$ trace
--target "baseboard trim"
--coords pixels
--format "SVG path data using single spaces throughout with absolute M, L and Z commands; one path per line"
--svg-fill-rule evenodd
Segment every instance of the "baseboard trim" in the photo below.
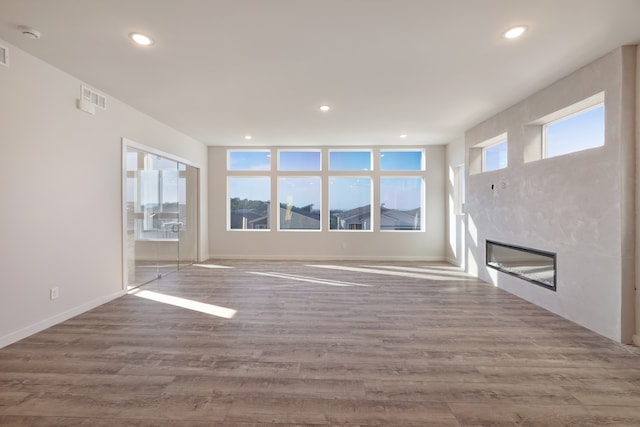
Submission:
M 0 338 L 0 349 L 57 324 L 97 307 L 122 296 L 127 292 L 123 290 L 116 293 L 101 297 L 88 302 L 37 322 L 31 325 L 6 335 Z
M 433 262 L 449 262 L 445 257 L 401 256 L 342 256 L 338 257 L 334 256 L 311 256 L 289 255 L 253 255 L 239 254 L 237 255 L 226 254 L 222 255 L 211 255 L 209 259 L 213 261 L 224 260 L 254 260 L 277 261 L 410 261 Z

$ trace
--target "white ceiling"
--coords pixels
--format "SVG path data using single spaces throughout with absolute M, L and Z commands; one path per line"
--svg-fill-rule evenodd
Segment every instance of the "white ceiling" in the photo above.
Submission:
M 619 46 L 640 43 L 640 0 L 179 0 L 0 0 L 0 38 L 208 145 L 387 145 L 442 144 L 462 135 L 465 130 Z M 501 39 L 502 31 L 515 24 L 526 24 L 530 29 L 519 41 Z M 126 36 L 134 30 L 153 36 L 155 45 L 145 48 L 134 45 Z M 40 40 L 25 39 L 18 29 L 19 25 L 32 26 L 43 34 Z M 327 114 L 318 111 L 323 102 L 333 107 Z M 244 135 L 251 134 L 255 139 L 245 142 Z

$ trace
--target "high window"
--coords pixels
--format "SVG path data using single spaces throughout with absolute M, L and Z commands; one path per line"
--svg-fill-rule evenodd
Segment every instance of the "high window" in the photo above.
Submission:
M 424 154 L 422 150 L 380 150 L 380 171 L 422 171 L 425 169 Z
M 501 138 L 500 140 L 489 145 L 483 148 L 482 156 L 482 168 L 484 172 L 502 169 L 507 167 L 508 142 L 506 138 Z
M 372 154 L 371 150 L 329 150 L 329 171 L 368 171 L 372 170 Z
M 271 168 L 271 154 L 270 150 L 228 150 L 227 169 L 231 171 L 269 171 Z
M 278 171 L 321 171 L 321 151 L 316 149 L 317 150 L 279 150 L 278 155 Z
M 543 158 L 548 158 L 558 156 L 589 149 L 599 147 L 604 145 L 605 117 L 605 111 L 604 104 L 599 104 L 581 110 L 545 124 L 543 127 Z

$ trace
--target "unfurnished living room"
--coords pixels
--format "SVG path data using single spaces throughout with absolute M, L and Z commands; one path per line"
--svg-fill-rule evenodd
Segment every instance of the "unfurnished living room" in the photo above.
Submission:
M 2 195 L 0 254 L 0 426 L 640 426 L 640 15 L 639 0 L 55 0 L 0 0 L 0 127 Z

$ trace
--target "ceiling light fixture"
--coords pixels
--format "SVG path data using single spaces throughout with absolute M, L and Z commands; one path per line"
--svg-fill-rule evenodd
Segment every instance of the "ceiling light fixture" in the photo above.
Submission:
M 401 134 L 399 137 L 403 139 L 407 138 L 409 136 L 406 134 Z
M 148 46 L 153 44 L 154 40 L 150 37 L 146 35 L 141 33 L 134 32 L 129 34 L 129 38 L 133 40 L 136 44 L 143 46 Z
M 251 140 L 253 137 L 251 135 L 247 135 L 243 138 L 246 140 Z
M 508 29 L 502 35 L 503 38 L 508 39 L 514 39 L 520 37 L 527 29 L 527 27 L 523 25 L 519 25 Z
M 327 105 L 323 105 L 319 107 L 320 110 L 324 112 L 325 112 L 329 111 L 331 107 Z

